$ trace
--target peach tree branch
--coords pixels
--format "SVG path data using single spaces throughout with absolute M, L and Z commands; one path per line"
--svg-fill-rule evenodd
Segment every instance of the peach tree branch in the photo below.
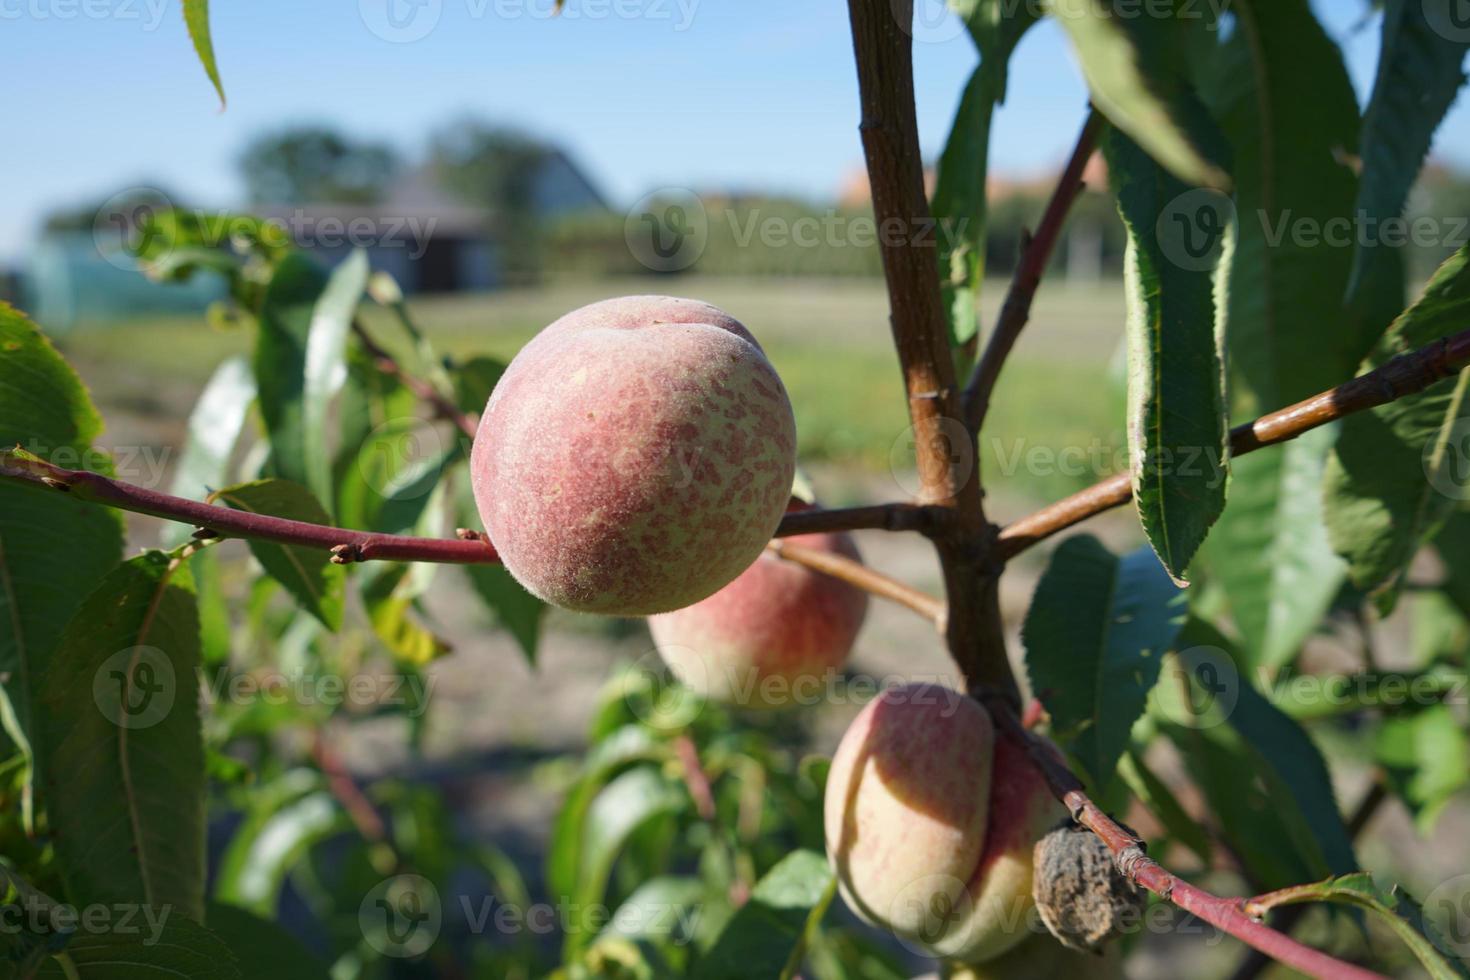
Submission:
M 777 557 L 834 577 L 874 595 L 894 601 L 921 615 L 943 631 L 945 615 L 945 605 L 942 600 L 898 581 L 862 563 L 838 554 L 782 541 L 778 539 L 768 545 L 769 550 Z
M 378 371 L 395 378 L 406 388 L 433 410 L 435 417 L 450 421 L 469 439 L 474 440 L 478 426 L 478 417 L 472 413 L 464 412 L 450 399 L 428 382 L 405 371 L 394 356 L 374 340 L 360 320 L 354 319 L 352 323 L 352 331 L 369 355 Z
M 980 430 L 1003 365 L 1029 318 L 1033 301 L 1072 204 L 1085 188 L 1082 176 L 1106 121 L 1096 109 L 1091 109 L 1077 140 L 1070 158 L 1061 175 L 1034 234 L 1028 237 L 995 326 L 963 392 L 964 420 L 973 432 Z
M 1312 397 L 1234 428 L 1230 435 L 1230 450 L 1233 457 L 1293 439 L 1311 430 L 1357 412 L 1377 407 L 1423 390 L 1470 364 L 1470 330 L 1466 330 L 1391 360 L 1379 368 Z M 1132 496 L 1130 473 L 1121 473 L 1030 514 L 1000 530 L 997 549 L 1002 560 L 1009 559 L 1053 535 L 1102 512 L 1126 503 Z
M 1383 980 L 1381 975 L 1345 962 L 1299 942 L 1246 914 L 1247 899 L 1219 897 L 1175 876 L 1146 855 L 1146 844 L 1114 821 L 1089 798 L 1081 781 L 1057 758 L 1053 749 L 1042 739 L 1028 731 L 1016 715 L 1007 696 L 986 693 L 982 698 L 1005 735 L 1022 745 L 1058 800 L 1063 803 L 1076 822 L 1090 829 L 1108 847 L 1121 874 L 1164 899 L 1278 961 L 1311 976 L 1333 980 Z
M 890 307 L 890 326 L 904 380 L 921 489 L 919 503 L 944 509 L 944 519 L 928 533 L 939 555 L 948 607 L 943 623 L 947 647 L 970 687 L 987 686 L 1013 691 L 1017 690 L 1006 653 L 998 600 L 998 567 L 989 557 L 991 530 L 984 514 L 974 437 L 961 422 L 960 396 L 944 313 L 936 248 L 924 229 L 933 229 L 925 191 L 914 98 L 912 44 L 913 0 L 848 0 L 861 106 L 860 129 L 876 223 L 882 230 L 880 249 Z

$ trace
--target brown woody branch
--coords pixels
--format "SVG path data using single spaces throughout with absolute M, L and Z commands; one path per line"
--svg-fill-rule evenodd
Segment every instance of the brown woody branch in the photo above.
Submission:
M 1032 304 L 1072 204 L 1085 188 L 1082 176 L 1106 121 L 1092 108 L 1078 137 L 1070 158 L 1061 175 L 1034 234 L 1027 238 L 1013 278 L 993 330 L 982 355 L 972 372 L 963 394 L 963 407 L 966 424 L 976 433 L 980 430 L 1004 363 L 1029 319 Z
M 1007 657 L 999 612 L 997 574 L 988 557 L 990 529 L 985 519 L 973 435 L 960 423 L 961 407 L 943 307 L 937 256 L 924 231 L 931 226 L 917 129 L 912 72 L 912 0 L 848 0 L 861 102 L 860 132 L 866 160 L 875 218 L 879 227 L 903 231 L 881 236 L 880 248 L 890 306 L 890 324 L 904 380 L 921 484 L 920 503 L 948 511 L 940 527 L 929 533 L 939 555 L 948 604 L 944 625 L 947 646 L 972 689 L 982 685 L 1016 691 Z
M 1246 899 L 1218 897 L 1172 874 L 1146 855 L 1146 844 L 1109 817 L 1087 796 L 1084 786 L 1060 760 L 1046 742 L 1028 731 L 1017 717 L 1007 696 L 989 695 L 984 697 L 993 717 L 1005 735 L 1025 747 L 1031 762 L 1037 767 L 1055 796 L 1065 805 L 1074 819 L 1097 835 L 1112 852 L 1118 871 L 1134 882 L 1276 960 L 1312 976 L 1334 980 L 1383 980 L 1381 975 L 1337 959 L 1301 943 L 1246 914 Z
M 1237 456 L 1296 438 L 1311 430 L 1354 413 L 1383 405 L 1424 390 L 1470 364 L 1470 329 L 1393 359 L 1379 368 L 1322 393 L 1232 429 L 1230 436 L 1231 455 Z M 1000 531 L 998 551 L 1001 559 L 1009 559 L 1043 540 L 1090 517 L 1128 502 L 1132 493 L 1130 475 L 1123 472 L 1022 518 Z
M 896 580 L 862 563 L 832 552 L 803 546 L 775 539 L 767 547 L 777 557 L 796 563 L 839 579 L 874 595 L 897 602 L 924 617 L 943 631 L 946 605 L 939 599 Z

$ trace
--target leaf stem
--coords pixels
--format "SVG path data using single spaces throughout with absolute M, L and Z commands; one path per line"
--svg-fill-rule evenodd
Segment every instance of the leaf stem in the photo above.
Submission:
M 767 546 L 775 556 L 796 563 L 839 579 L 874 595 L 894 601 L 921 615 L 935 625 L 943 633 L 946 606 L 942 600 L 898 581 L 862 563 L 831 552 L 786 542 L 777 539 Z

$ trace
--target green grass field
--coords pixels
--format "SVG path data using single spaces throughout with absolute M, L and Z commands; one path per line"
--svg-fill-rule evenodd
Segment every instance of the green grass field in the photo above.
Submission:
M 756 333 L 788 386 L 797 415 L 803 459 L 884 475 L 907 426 L 901 380 L 890 342 L 883 284 L 874 280 L 736 280 L 716 278 L 645 279 L 559 283 L 551 287 L 411 301 L 414 318 L 441 352 L 459 357 L 484 353 L 508 360 L 538 329 L 568 310 L 602 297 L 638 292 L 663 291 L 700 297 L 731 311 Z M 1122 406 L 1110 368 L 1122 333 L 1123 302 L 1119 283 L 1084 287 L 1050 286 L 1039 294 L 1033 317 L 1001 382 L 982 445 L 982 462 L 994 491 L 1048 500 L 1093 481 L 1094 470 L 1062 472 L 1047 461 L 1066 447 L 1118 446 L 1122 437 Z M 93 386 L 105 415 L 109 410 L 110 379 L 124 374 L 135 387 L 153 380 L 199 386 L 224 356 L 249 351 L 249 330 L 220 331 L 193 317 L 80 328 L 64 337 L 63 345 Z M 389 316 L 373 313 L 367 321 L 377 337 L 391 345 L 398 331 Z M 991 324 L 1006 284 L 994 281 L 984 296 L 984 324 Z

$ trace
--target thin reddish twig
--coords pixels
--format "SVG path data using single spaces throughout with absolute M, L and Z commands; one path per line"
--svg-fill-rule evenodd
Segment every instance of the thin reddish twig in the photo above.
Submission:
M 1026 748 L 1028 756 L 1041 773 L 1054 795 L 1064 804 L 1075 820 L 1098 836 L 1109 849 L 1120 872 L 1134 882 L 1287 966 L 1326 980 L 1383 980 L 1382 975 L 1340 960 L 1297 941 L 1246 914 L 1246 899 L 1218 897 L 1172 874 L 1146 855 L 1144 843 L 1113 820 L 1087 796 L 1084 785 L 1058 759 L 1054 751 L 1044 740 L 1028 731 L 1017 717 L 1007 696 L 997 693 L 982 696 L 1004 734 Z
M 1106 120 L 1092 108 L 1080 132 L 1070 158 L 1063 170 L 1036 230 L 1027 240 L 992 333 L 965 387 L 962 402 L 965 421 L 971 431 L 979 432 L 1005 361 L 1029 319 L 1032 303 L 1072 205 L 1085 187 L 1082 176 Z
M 1329 390 L 1235 428 L 1230 435 L 1231 455 L 1237 456 L 1293 439 L 1322 425 L 1423 390 L 1470 364 L 1470 329 L 1395 358 L 1380 367 Z M 1132 495 L 1130 474 L 1120 473 L 1029 515 L 1000 530 L 997 553 L 1007 560 L 1050 536 L 1095 515 L 1127 502 Z
M 942 600 L 896 580 L 862 563 L 832 552 L 774 540 L 767 547 L 777 557 L 808 567 L 846 582 L 874 595 L 897 602 L 924 617 L 942 631 L 945 618 L 945 604 Z
M 478 416 L 463 411 L 450 399 L 428 382 L 406 372 L 391 353 L 377 343 L 359 320 L 353 319 L 352 329 L 361 344 L 373 359 L 374 365 L 380 372 L 398 379 L 401 384 L 433 409 L 436 416 L 451 422 L 468 438 L 474 439 L 478 426 Z
M 713 821 L 717 815 L 710 782 L 699 760 L 698 749 L 692 738 L 686 733 L 682 733 L 673 740 L 674 748 L 679 761 L 686 786 L 701 818 L 706 821 Z

